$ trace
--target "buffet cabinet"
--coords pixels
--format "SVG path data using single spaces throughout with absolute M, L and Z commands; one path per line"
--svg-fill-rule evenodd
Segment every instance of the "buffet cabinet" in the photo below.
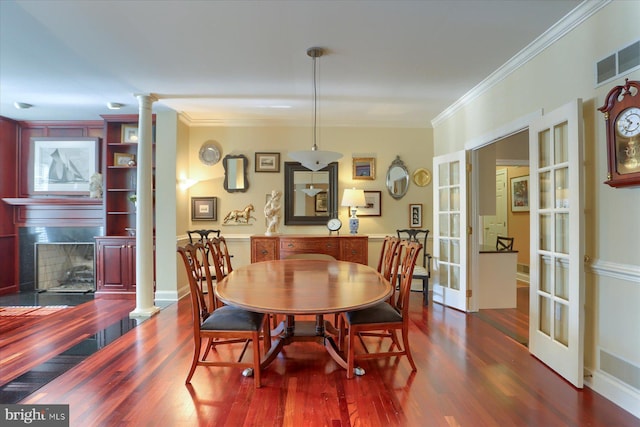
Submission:
M 368 237 L 361 235 L 325 236 L 303 235 L 280 235 L 278 236 L 251 236 L 251 263 L 271 260 L 284 259 L 296 254 L 328 254 L 338 260 L 358 263 L 368 265 Z

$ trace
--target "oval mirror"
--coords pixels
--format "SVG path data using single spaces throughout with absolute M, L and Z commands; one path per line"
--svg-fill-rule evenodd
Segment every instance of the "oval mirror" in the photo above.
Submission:
M 326 167 L 317 171 L 311 171 L 297 162 L 285 162 L 285 197 L 284 201 L 285 211 L 284 225 L 326 225 L 329 219 L 338 216 L 338 162 L 331 163 Z
M 248 161 L 245 155 L 226 155 L 223 160 L 223 164 L 225 172 L 224 187 L 227 192 L 246 192 L 249 186 L 246 172 Z
M 386 184 L 389 194 L 395 199 L 400 199 L 405 195 L 408 189 L 410 176 L 409 172 L 404 163 L 397 155 L 396 158 L 391 164 L 388 170 L 386 178 Z

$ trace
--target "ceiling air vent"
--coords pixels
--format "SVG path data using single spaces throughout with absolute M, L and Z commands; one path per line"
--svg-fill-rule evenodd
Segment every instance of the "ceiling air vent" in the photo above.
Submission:
M 640 67 L 640 39 L 601 60 L 596 63 L 596 86 L 614 79 L 620 75 L 625 74 L 635 69 Z

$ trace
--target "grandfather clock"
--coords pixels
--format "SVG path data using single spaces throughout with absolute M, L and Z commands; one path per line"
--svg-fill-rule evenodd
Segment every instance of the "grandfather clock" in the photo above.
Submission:
M 606 184 L 616 187 L 636 186 L 640 184 L 640 82 L 625 80 L 625 84 L 615 87 L 608 93 L 603 106 L 598 109 L 604 113 L 606 128 L 607 149 L 608 157 L 608 174 Z

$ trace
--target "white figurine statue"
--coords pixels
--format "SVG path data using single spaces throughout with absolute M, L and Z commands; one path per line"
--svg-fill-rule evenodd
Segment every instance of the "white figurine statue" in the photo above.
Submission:
M 264 212 L 267 222 L 267 229 L 264 235 L 270 236 L 278 233 L 278 228 L 280 220 L 281 203 L 281 199 L 282 193 L 276 190 L 271 191 L 271 196 L 264 208 Z
M 90 192 L 90 198 L 102 198 L 103 195 L 102 176 L 100 173 L 94 173 L 90 178 L 90 182 L 89 186 Z

